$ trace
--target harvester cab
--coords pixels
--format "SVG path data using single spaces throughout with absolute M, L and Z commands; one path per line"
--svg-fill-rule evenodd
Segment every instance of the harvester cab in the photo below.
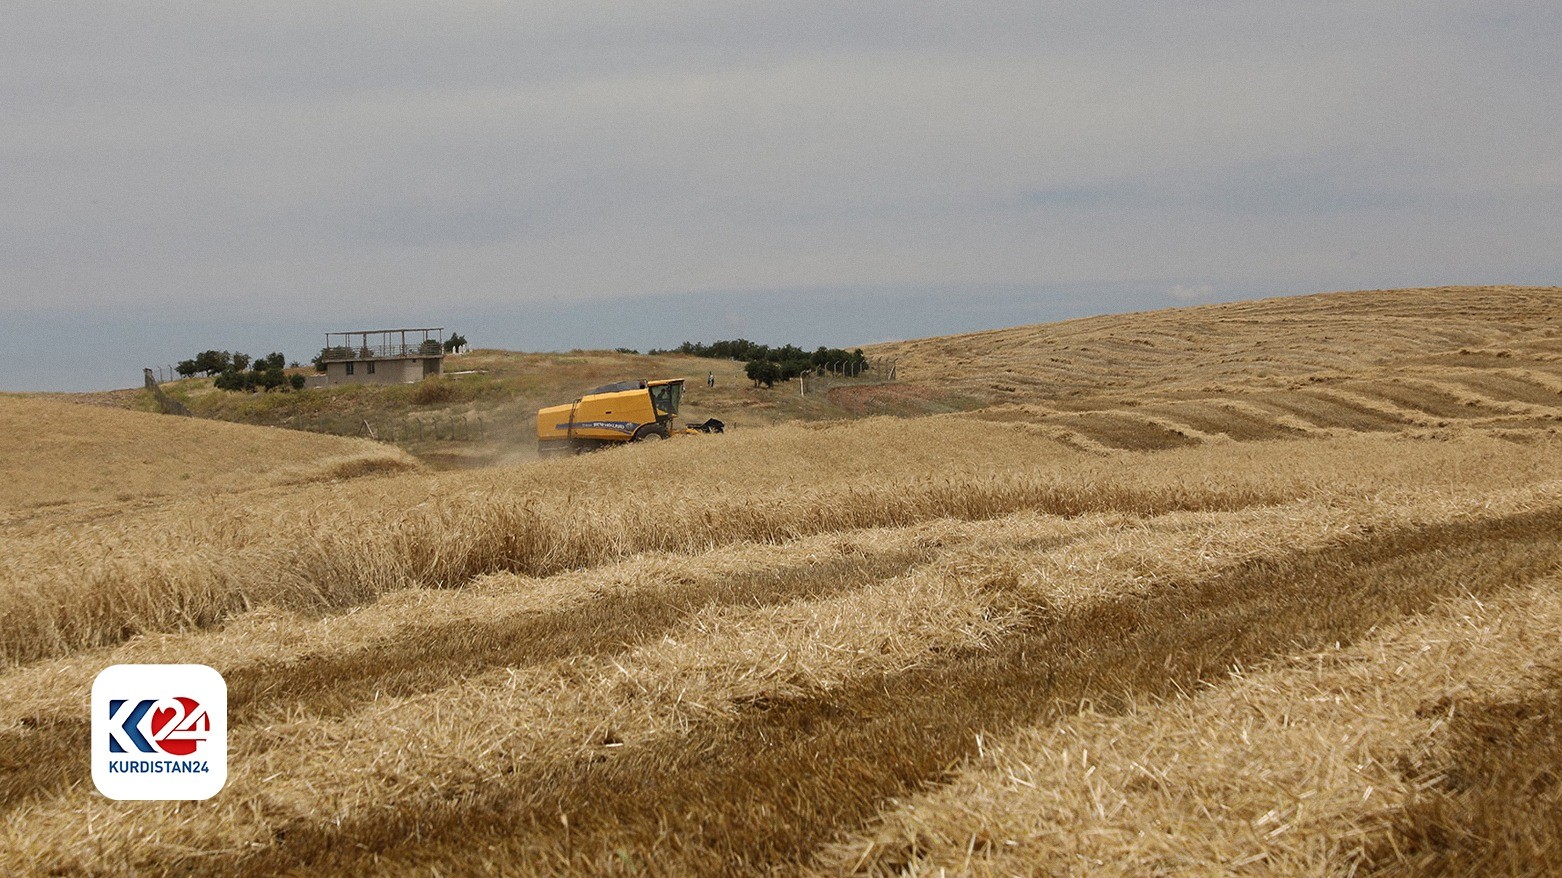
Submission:
M 540 454 L 574 453 L 633 442 L 662 440 L 679 433 L 721 433 L 725 426 L 716 418 L 681 430 L 673 425 L 682 401 L 685 379 L 623 381 L 594 388 L 572 403 L 544 408 L 538 411 L 538 448 Z

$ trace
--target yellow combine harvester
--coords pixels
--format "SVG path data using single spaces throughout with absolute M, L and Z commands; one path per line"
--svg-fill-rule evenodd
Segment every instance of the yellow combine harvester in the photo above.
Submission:
M 724 431 L 723 422 L 714 419 L 682 429 L 673 427 L 673 419 L 678 414 L 686 379 L 624 381 L 595 388 L 572 403 L 539 409 L 537 424 L 539 454 L 577 453 L 630 442 L 665 439 L 676 433 L 719 433 Z

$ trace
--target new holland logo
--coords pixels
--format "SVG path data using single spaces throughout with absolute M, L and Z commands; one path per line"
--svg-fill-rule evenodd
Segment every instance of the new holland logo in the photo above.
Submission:
M 111 798 L 126 800 L 206 799 L 218 792 L 226 781 L 226 685 L 219 673 L 203 665 L 115 665 L 101 672 L 94 683 L 92 698 L 92 774 L 99 791 Z
M 586 422 L 566 422 L 555 425 L 555 429 L 562 430 L 584 430 L 593 429 L 608 430 L 632 435 L 640 425 L 636 422 L 620 421 L 588 421 Z

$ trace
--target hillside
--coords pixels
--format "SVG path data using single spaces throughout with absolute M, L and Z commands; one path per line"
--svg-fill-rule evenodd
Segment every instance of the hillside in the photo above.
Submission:
M 410 468 L 415 463 L 397 450 L 364 441 L 289 431 L 275 431 L 205 420 L 167 417 L 145 413 L 9 395 L 0 397 L 0 502 L 0 517 L 15 517 L 39 507 L 153 497 L 188 497 L 377 471 L 391 471 Z
M 1084 447 L 1169 447 L 1206 441 L 1278 438 L 1467 425 L 1522 435 L 1554 429 L 1562 410 L 1562 288 L 1471 287 L 1322 294 L 1094 318 L 874 346 L 871 354 L 898 359 L 904 383 L 921 391 L 978 400 L 986 420 L 1016 420 L 1042 425 Z M 861 411 L 894 411 L 906 389 L 889 387 L 844 391 Z
M 0 535 L 0 873 L 77 875 L 752 874 L 1544 874 L 1562 848 L 1562 540 L 1562 363 L 1558 291 L 1491 289 L 1346 294 L 1175 310 L 894 344 L 904 381 L 829 389 L 844 417 L 783 423 L 537 463 L 104 501 L 86 527 L 66 509 L 38 508 Z M 87 691 L 100 668 L 119 662 L 202 662 L 227 677 L 231 727 L 228 787 L 206 803 L 114 802 L 95 793 L 82 755 Z M 1333 344 L 1365 312 L 1373 325 Z M 923 405 L 958 410 L 911 417 Z
M 646 355 L 608 351 L 574 351 L 567 353 L 530 353 L 481 349 L 447 358 L 445 378 L 413 385 L 390 386 L 354 385 L 318 388 L 296 393 L 230 393 L 214 389 L 211 378 L 192 378 L 163 385 L 199 417 L 349 436 L 366 436 L 372 428 L 376 437 L 411 452 L 436 469 L 522 462 L 534 457 L 536 410 L 573 399 L 592 387 L 633 378 L 683 377 L 689 380 L 682 416 L 690 423 L 716 417 L 738 429 L 801 420 L 827 420 L 852 416 L 851 410 L 822 394 L 802 399 L 793 385 L 770 390 L 755 388 L 744 375 L 744 363 L 673 355 Z M 79 395 L 84 401 L 152 408 L 148 393 L 127 392 L 106 397 L 102 394 Z M 934 405 L 919 412 L 952 411 L 957 405 Z M 715 388 L 705 386 L 707 372 L 716 375 Z

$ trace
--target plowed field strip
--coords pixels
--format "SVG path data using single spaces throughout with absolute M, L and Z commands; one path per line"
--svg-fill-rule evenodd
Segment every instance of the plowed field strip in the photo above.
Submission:
M 1130 697 L 1165 694 L 1271 655 L 1356 638 L 1374 626 L 1416 613 L 1448 593 L 1486 593 L 1552 572 L 1562 563 L 1562 510 L 1553 508 L 1517 516 L 1377 534 L 1366 540 L 1241 565 L 1223 574 L 1063 611 L 1033 607 L 1029 624 L 989 648 L 944 653 L 933 664 L 866 680 L 811 697 L 752 704 L 734 723 L 708 723 L 691 736 L 623 748 L 597 760 L 545 766 L 493 780 L 461 798 L 411 798 L 367 809 L 338 823 L 310 822 L 289 827 L 264 849 L 222 857 L 156 862 L 158 872 L 266 874 L 282 870 L 352 873 L 442 866 L 471 872 L 497 862 L 544 872 L 610 871 L 636 865 L 663 874 L 766 872 L 805 861 L 833 835 L 870 819 L 885 799 L 934 782 L 977 747 L 977 736 L 1068 715 L 1084 700 L 1106 710 Z

